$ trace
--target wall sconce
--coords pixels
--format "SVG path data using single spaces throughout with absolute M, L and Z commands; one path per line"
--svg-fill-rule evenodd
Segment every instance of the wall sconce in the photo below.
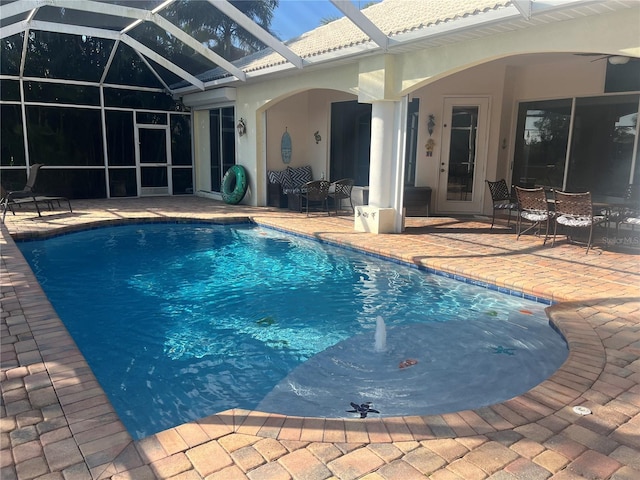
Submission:
M 322 139 L 319 133 L 319 131 L 316 131 L 314 134 L 314 136 L 316 144 L 318 144 L 321 140 Z
M 244 119 L 242 118 L 241 117 L 236 126 L 237 132 L 238 130 L 238 135 L 241 137 L 246 134 L 246 124 Z

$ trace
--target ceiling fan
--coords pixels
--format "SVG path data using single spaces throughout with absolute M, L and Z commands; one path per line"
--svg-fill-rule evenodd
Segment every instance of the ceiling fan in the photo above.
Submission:
M 596 53 L 577 53 L 573 55 L 582 56 L 596 56 L 600 57 L 590 61 L 593 62 L 599 61 L 604 59 L 608 59 L 608 62 L 613 65 L 622 65 L 628 63 L 631 59 L 631 57 L 618 55 L 611 55 Z

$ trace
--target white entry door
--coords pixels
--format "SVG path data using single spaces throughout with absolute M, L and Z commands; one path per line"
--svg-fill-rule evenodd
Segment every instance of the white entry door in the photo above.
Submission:
M 437 209 L 439 213 L 480 213 L 482 208 L 484 181 L 484 174 L 486 166 L 489 98 L 485 97 L 454 97 L 445 99 L 444 104 L 442 147 L 439 172 Z

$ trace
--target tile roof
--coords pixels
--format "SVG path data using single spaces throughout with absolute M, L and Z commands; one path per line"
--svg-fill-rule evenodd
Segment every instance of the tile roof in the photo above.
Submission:
M 385 34 L 391 38 L 401 34 L 428 28 L 445 22 L 449 22 L 509 6 L 512 2 L 508 0 L 384 0 L 361 11 L 368 18 Z M 303 59 L 307 59 L 369 42 L 370 38 L 347 17 L 343 17 L 321 26 L 285 43 L 291 50 Z M 284 64 L 288 61 L 271 49 L 266 49 L 233 63 L 247 73 Z M 215 69 L 200 76 L 205 82 L 225 77 L 229 74 L 221 69 Z

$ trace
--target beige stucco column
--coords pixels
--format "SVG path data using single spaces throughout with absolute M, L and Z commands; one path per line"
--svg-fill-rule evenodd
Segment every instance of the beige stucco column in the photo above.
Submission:
M 402 197 L 403 192 L 405 136 L 407 101 L 395 95 L 394 58 L 386 55 L 361 62 L 359 77 L 359 101 L 373 104 L 372 105 L 370 160 L 369 179 L 369 205 L 356 208 L 355 216 L 355 230 L 376 233 L 398 233 L 402 231 L 403 223 Z

